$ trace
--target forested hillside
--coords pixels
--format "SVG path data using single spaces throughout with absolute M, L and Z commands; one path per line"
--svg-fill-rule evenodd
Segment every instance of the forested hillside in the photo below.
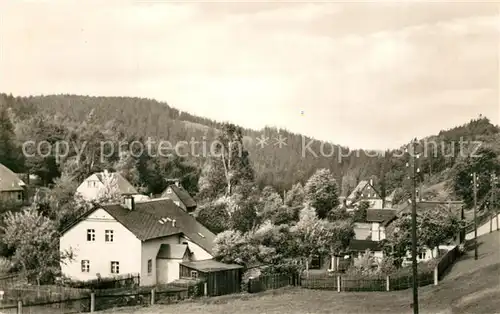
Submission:
M 361 205 L 352 215 L 342 205 L 339 195 L 347 195 L 361 179 L 373 179 L 376 188 L 383 196 L 401 186 L 393 202 L 404 201 L 411 191 L 407 165 L 409 156 L 398 151 L 373 152 L 355 151 L 337 147 L 329 158 L 321 155 L 331 153 L 331 144 L 321 151 L 322 142 L 316 141 L 304 155 L 303 144 L 311 140 L 287 131 L 268 128 L 261 130 L 246 130 L 229 123 L 220 123 L 179 112 L 166 104 L 147 99 L 96 97 L 62 95 L 21 98 L 3 94 L 0 98 L 0 162 L 14 171 L 39 175 L 48 197 L 25 204 L 0 203 L 0 272 L 23 272 L 32 283 L 53 282 L 60 274 L 59 263 L 72 256 L 72 251 L 59 255 L 59 231 L 93 205 L 75 195 L 76 187 L 92 173 L 106 169 L 120 173 L 143 193 L 159 193 L 166 189 L 168 178 L 179 178 L 182 185 L 199 201 L 194 216 L 209 229 L 218 234 L 216 242 L 216 258 L 228 262 L 237 262 L 244 265 L 269 264 L 296 267 L 296 258 L 305 258 L 320 251 L 341 254 L 354 236 L 353 222 L 363 220 Z M 500 172 L 499 152 L 500 136 L 498 127 L 491 124 L 488 119 L 480 117 L 465 124 L 421 140 L 418 146 L 423 158 L 418 159 L 420 171 L 417 179 L 427 198 L 464 200 L 469 208 L 472 203 L 471 172 L 477 172 L 480 184 L 478 195 L 480 207 L 494 210 L 498 200 L 493 197 L 498 186 L 492 188 L 490 176 Z M 158 146 L 149 151 L 139 151 L 132 143 L 146 144 L 147 140 L 167 140 L 173 143 L 204 138 L 208 141 L 216 139 L 218 143 L 210 156 L 181 155 L 174 153 L 158 156 Z M 426 221 L 434 221 L 431 225 L 418 227 L 430 235 L 428 245 L 455 234 L 462 222 L 453 215 L 443 215 L 438 208 L 422 214 Z M 287 146 L 268 145 L 261 150 L 255 139 L 263 135 L 272 139 L 280 135 L 287 138 Z M 105 193 L 97 202 L 119 202 L 120 196 L 110 179 Z M 400 247 L 398 260 L 406 253 L 408 241 L 408 236 L 394 238 L 394 245 Z M 408 220 L 404 215 L 398 223 L 405 227 Z M 479 158 L 468 158 L 471 153 L 481 154 Z M 66 148 L 57 144 L 67 143 Z
M 85 135 L 82 128 L 87 126 L 89 139 L 96 140 L 100 138 L 122 140 L 144 139 L 167 140 L 173 143 L 193 138 L 198 139 L 205 137 L 208 141 L 215 138 L 223 123 L 221 123 L 183 112 L 155 100 L 125 97 L 97 97 L 66 95 L 39 96 L 26 98 L 14 97 L 5 94 L 0 96 L 0 103 L 5 107 L 12 108 L 19 140 L 27 140 L 32 134 L 19 135 L 20 125 L 29 121 L 28 125 L 33 128 L 33 119 L 40 127 L 37 136 L 42 138 L 44 132 L 50 137 L 73 136 L 73 140 L 82 140 Z M 273 128 L 266 128 L 262 130 L 253 130 L 243 129 L 245 147 L 249 153 L 251 162 L 256 174 L 256 182 L 262 187 L 270 184 L 280 191 L 290 188 L 296 182 L 304 183 L 317 168 L 328 168 L 342 187 L 342 193 L 347 194 L 360 179 L 374 178 L 383 194 L 403 184 L 406 173 L 404 158 L 393 157 L 394 151 L 381 152 L 378 156 L 373 152 L 355 151 L 349 152 L 348 148 L 336 146 L 332 156 L 322 157 L 320 153 L 321 141 L 316 141 L 309 147 L 320 156 L 315 156 L 307 151 L 303 157 L 303 144 L 312 140 L 290 132 Z M 453 167 L 458 157 L 459 141 L 484 141 L 495 149 L 499 147 L 498 127 L 492 125 L 487 118 L 479 118 L 452 129 L 442 131 L 438 134 L 427 138 L 441 145 L 435 154 L 431 154 L 422 160 L 423 175 L 430 177 L 438 175 L 443 171 Z M 196 192 L 195 183 L 198 172 L 190 167 L 200 169 L 205 161 L 203 157 L 189 156 L 181 159 L 183 164 L 187 164 L 192 173 L 191 183 L 192 187 L 191 191 Z M 287 146 L 279 148 L 271 144 L 261 150 L 254 139 L 264 134 L 272 140 L 280 134 L 287 139 Z M 148 192 L 159 192 L 152 182 L 159 178 L 149 178 L 144 174 L 139 183 L 149 188 Z M 154 166 L 142 164 L 143 168 L 159 168 L 166 167 L 164 162 Z M 165 175 L 179 175 L 179 171 L 167 171 Z M 324 152 L 328 154 L 331 150 L 331 145 L 325 145 Z M 93 167 L 103 167 L 94 163 Z M 341 150 L 343 157 L 338 156 Z

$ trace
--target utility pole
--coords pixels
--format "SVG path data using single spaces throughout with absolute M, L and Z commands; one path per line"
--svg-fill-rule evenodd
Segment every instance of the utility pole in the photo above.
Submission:
M 410 178 L 412 182 L 411 186 L 412 190 L 412 197 L 411 201 L 412 205 L 412 213 L 411 217 L 412 227 L 411 233 L 412 241 L 412 266 L 413 288 L 413 303 L 412 305 L 414 314 L 418 314 L 418 281 L 417 258 L 417 238 L 416 227 L 417 199 L 416 195 L 417 189 L 417 174 L 419 171 L 416 164 L 416 160 L 419 156 L 416 153 L 416 149 L 417 139 L 415 138 L 412 142 L 412 148 L 409 155 L 410 162 L 407 166 L 411 167 L 410 172 Z
M 495 173 L 492 173 L 491 176 L 492 181 L 491 186 L 491 199 L 490 203 L 492 207 L 492 214 L 493 212 L 496 218 L 497 231 L 499 230 L 499 226 L 498 215 L 499 215 L 498 211 L 498 207 L 496 201 L 496 197 L 497 179 L 498 179 Z
M 477 232 L 477 190 L 478 186 L 477 179 L 477 173 L 475 172 L 472 174 L 473 178 L 473 189 L 474 207 L 473 211 L 474 215 L 473 214 L 474 224 L 474 245 L 475 249 L 474 256 L 475 260 L 478 260 L 478 253 Z

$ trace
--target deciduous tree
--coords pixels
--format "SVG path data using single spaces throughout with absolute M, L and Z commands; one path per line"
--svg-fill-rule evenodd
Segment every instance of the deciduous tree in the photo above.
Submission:
M 310 177 L 305 186 L 305 200 L 317 211 L 318 217 L 322 219 L 328 217 L 329 212 L 336 209 L 339 205 L 337 184 L 334 178 L 331 174 L 330 170 L 326 169 L 319 169 Z
M 15 267 L 21 270 L 28 280 L 39 285 L 45 281 L 50 281 L 55 276 L 60 273 L 60 263 L 65 263 L 73 258 L 73 251 L 59 251 L 59 237 L 55 223 L 48 218 L 41 215 L 33 206 L 18 213 L 7 213 L 5 219 L 5 227 L 2 228 L 4 232 L 4 240 L 8 246 L 15 249 L 14 254 L 11 259 Z

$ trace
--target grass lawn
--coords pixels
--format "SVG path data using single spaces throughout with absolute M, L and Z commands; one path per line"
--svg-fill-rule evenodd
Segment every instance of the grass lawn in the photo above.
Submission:
M 312 290 L 296 288 L 288 288 L 251 295 L 226 296 L 170 305 L 159 305 L 141 308 L 121 308 L 102 312 L 102 313 L 143 314 L 163 313 L 202 314 L 235 314 L 244 313 L 253 314 L 290 313 L 294 314 L 347 313 L 411 313 L 412 291 L 408 290 L 395 292 L 365 292 L 361 293 Z M 436 286 L 428 286 L 419 289 L 419 313 L 437 313 L 441 314 L 456 313 L 500 313 L 500 232 L 495 232 L 479 238 L 479 261 L 474 261 L 474 251 L 470 251 L 455 264 L 445 278 Z

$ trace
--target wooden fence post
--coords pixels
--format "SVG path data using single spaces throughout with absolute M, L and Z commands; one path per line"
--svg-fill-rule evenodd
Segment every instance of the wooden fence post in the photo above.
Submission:
M 337 277 L 337 292 L 339 292 L 340 294 L 341 290 L 341 277 L 339 274 Z
M 22 300 L 18 300 L 18 303 L 17 314 L 22 314 L 23 310 L 23 304 Z
M 390 291 L 390 277 L 388 276 L 386 276 L 386 291 Z
M 438 285 L 438 268 L 437 265 L 434 269 L 434 285 Z
M 151 291 L 151 305 L 154 305 L 155 303 L 155 288 L 152 288 Z
M 93 313 L 94 313 L 95 309 L 95 293 L 93 292 L 91 292 L 90 305 L 90 312 Z
M 208 285 L 206 281 L 204 283 L 204 296 L 206 297 L 208 294 Z

